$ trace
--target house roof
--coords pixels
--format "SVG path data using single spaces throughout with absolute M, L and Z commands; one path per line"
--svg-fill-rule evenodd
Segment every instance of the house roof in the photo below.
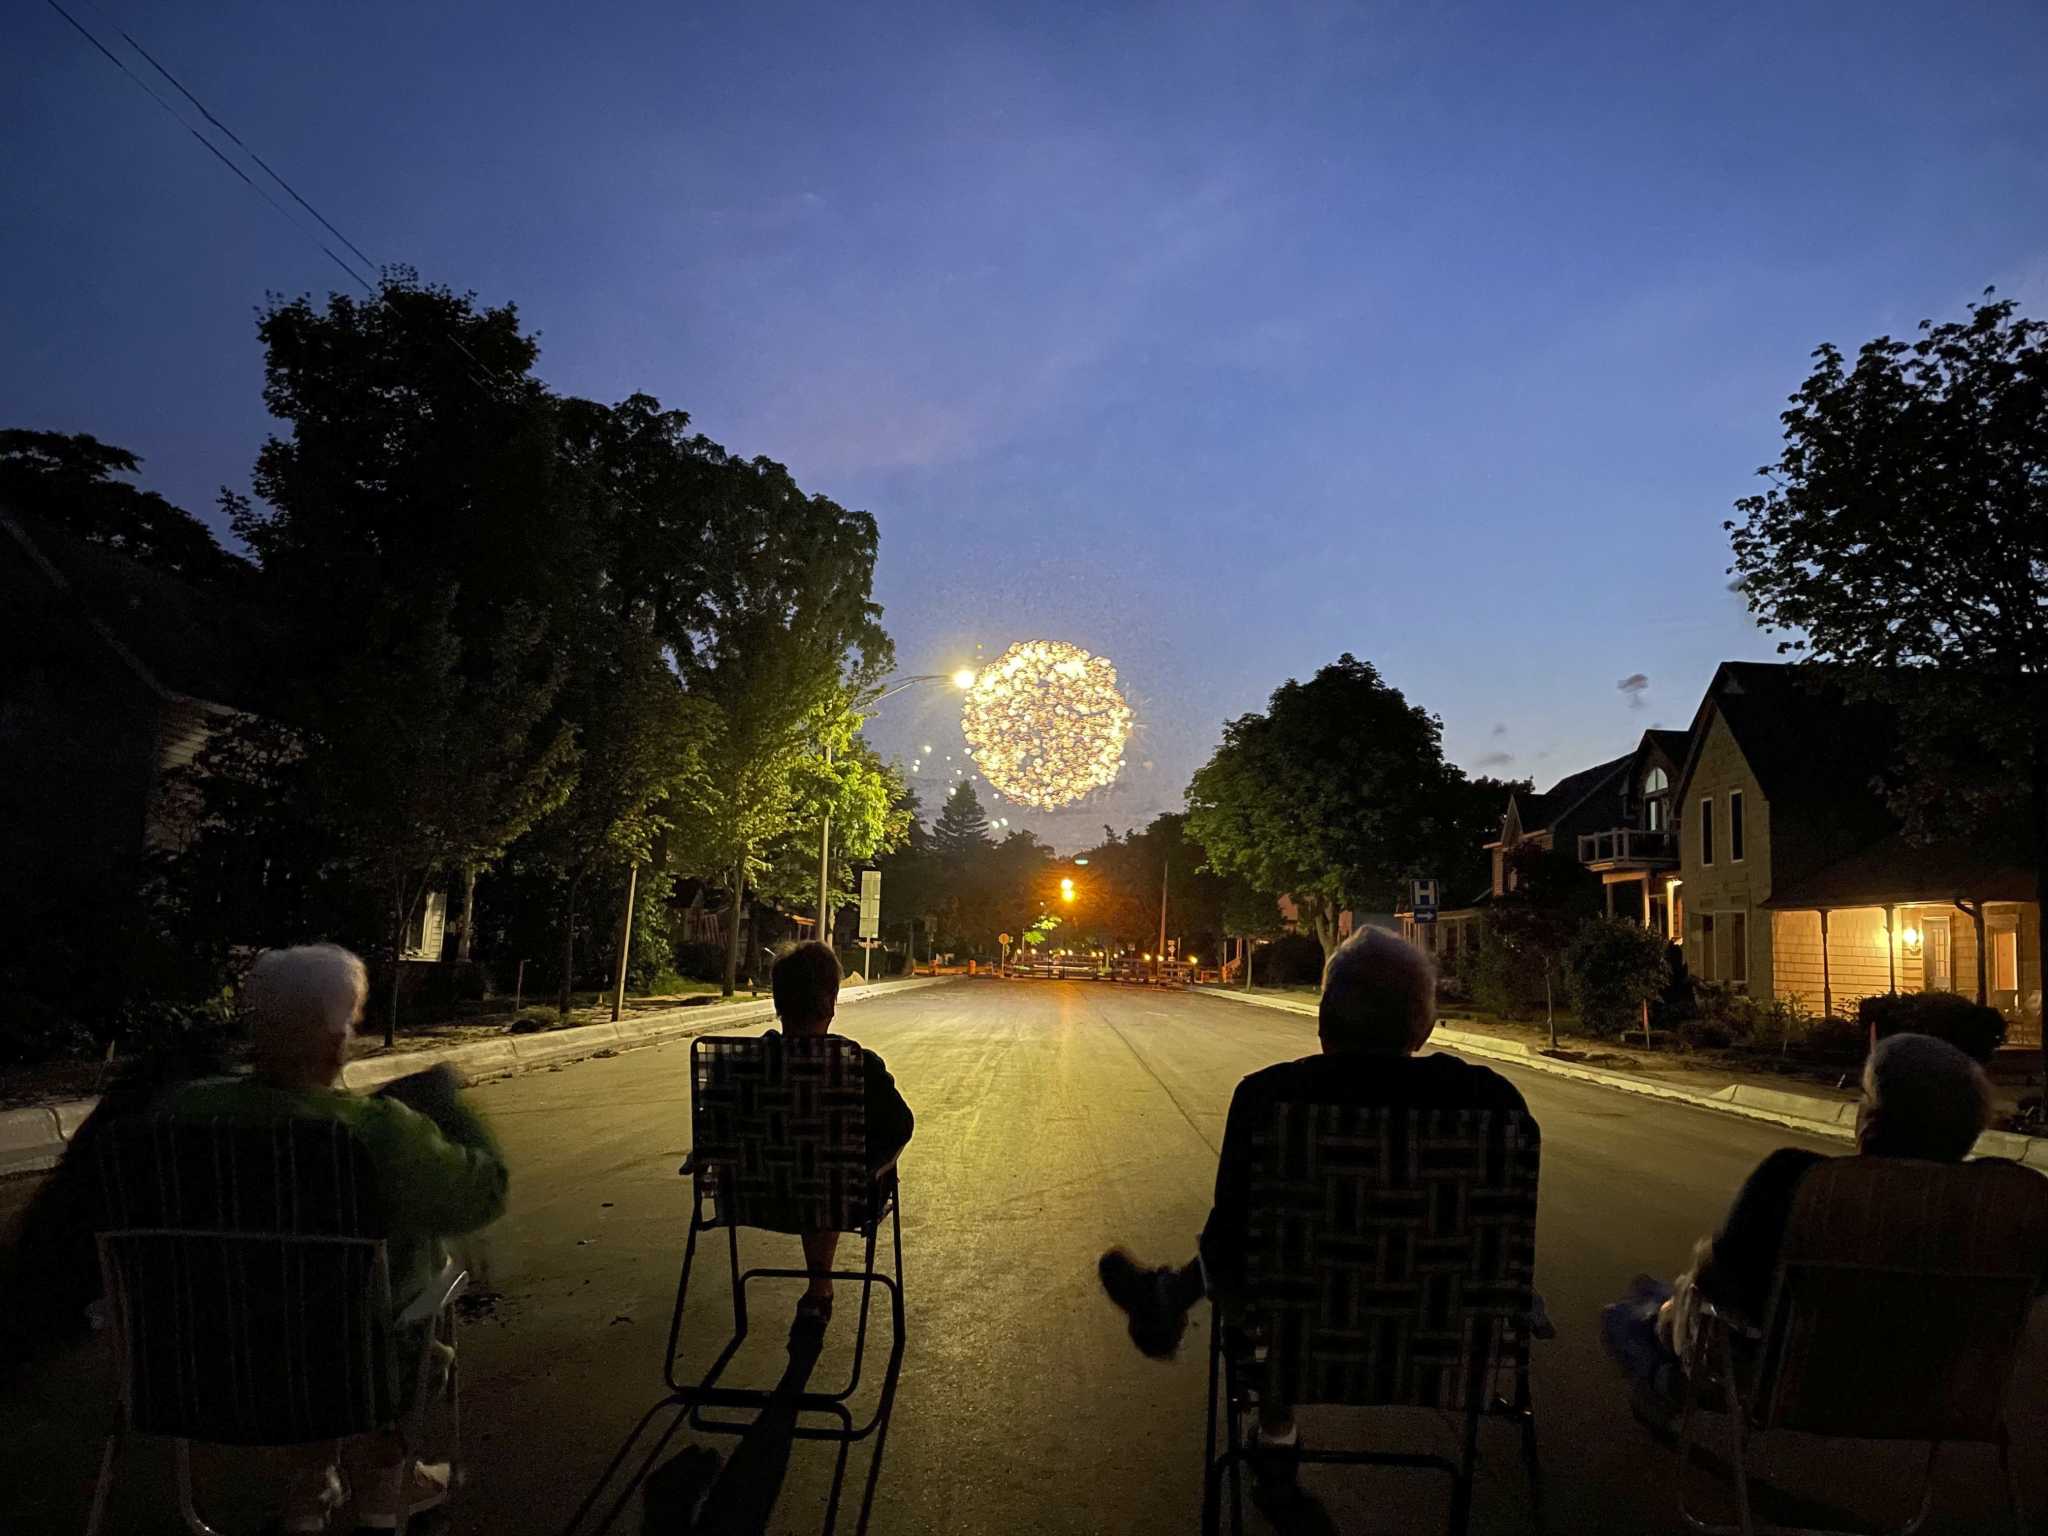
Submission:
M 1691 731 L 1653 728 L 1644 732 L 1644 742 L 1656 746 L 1677 765 L 1683 765 L 1688 754 L 1691 737 Z
M 1564 777 L 1541 794 L 1516 794 L 1513 798 L 1520 811 L 1521 830 L 1525 835 L 1542 831 L 1554 825 L 1627 768 L 1635 755 L 1631 753 Z
M 1774 806 L 1831 807 L 1843 800 L 1845 786 L 1866 787 L 1891 757 L 1896 742 L 1890 714 L 1878 705 L 1850 702 L 1842 690 L 1835 669 L 1817 664 L 1726 662 L 1718 669 L 1697 714 L 1680 775 L 1681 790 L 1691 775 L 1704 742 L 1709 711 L 1718 710 L 1765 795 Z
M 266 649 L 251 607 L 200 589 L 180 577 L 144 566 L 125 554 L 38 521 L 10 516 L 0 509 L 0 539 L 10 543 L 147 686 L 157 692 L 237 708 L 253 708 L 260 693 L 259 662 Z
M 1863 848 L 1775 891 L 1763 905 L 1768 908 L 1806 910 L 1954 899 L 2032 901 L 2036 892 L 2033 873 L 1997 853 L 1950 844 L 1918 845 L 1895 831 Z

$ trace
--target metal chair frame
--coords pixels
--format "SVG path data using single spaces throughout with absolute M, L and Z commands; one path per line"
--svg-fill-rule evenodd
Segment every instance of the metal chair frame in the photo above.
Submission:
M 1750 1498 L 1748 1455 L 1755 1437 L 1779 1426 L 1775 1375 L 1793 1316 L 1792 1291 L 1786 1280 L 1793 1263 L 1781 1257 L 1765 1311 L 1766 1324 L 1759 1326 L 1699 1295 L 1695 1300 L 1698 1323 L 1684 1360 L 1686 1385 L 1678 1443 L 1678 1505 L 1687 1528 L 1704 1536 L 1865 1536 L 1861 1532 L 1757 1522 Z M 2023 1308 L 2013 1320 L 2012 1348 L 2005 1352 L 1997 1418 L 1989 1437 L 1962 1435 L 1930 1440 L 1917 1508 L 1910 1518 L 1887 1536 L 1914 1536 L 1932 1510 L 1935 1466 L 1945 1443 L 1990 1444 L 1997 1452 L 2015 1536 L 2026 1536 L 2028 1525 L 2005 1418 L 2005 1396 L 2026 1319 Z M 1710 1399 L 1718 1392 L 1733 1441 L 1731 1464 L 1738 1513 L 1735 1523 L 1708 1522 L 1688 1502 L 1698 1413 L 1714 1409 Z M 1802 1259 L 1799 1268 L 1868 1269 L 1872 1266 L 1850 1263 L 1827 1267 Z M 1894 1440 L 1897 1436 L 1830 1435 L 1834 1438 Z M 1738 1360 L 1736 1341 L 1747 1346 Z M 1929 1277 L 1943 1277 L 1940 1271 L 1928 1270 Z
M 722 1386 L 720 1379 L 750 1334 L 746 1287 L 755 1280 L 811 1279 L 809 1268 L 741 1267 L 739 1222 L 732 1204 L 721 1201 L 716 1182 L 719 1163 L 691 1165 L 692 1207 L 665 1352 L 664 1381 L 669 1393 L 641 1417 L 563 1530 L 577 1532 L 653 1421 L 666 1411 L 675 1414 L 596 1527 L 601 1532 L 612 1525 L 684 1423 L 703 1432 L 745 1435 L 753 1421 L 712 1415 L 706 1410 L 765 1410 L 777 1394 L 770 1388 Z M 872 1500 L 906 1343 L 900 1185 L 893 1165 L 871 1182 L 866 1221 L 855 1231 L 865 1245 L 862 1268 L 827 1271 L 833 1281 L 860 1282 L 861 1291 L 853 1357 L 847 1382 L 834 1392 L 807 1391 L 794 1395 L 795 1412 L 830 1416 L 832 1425 L 797 1423 L 789 1430 L 792 1439 L 834 1442 L 839 1445 L 828 1508 L 836 1512 L 850 1446 L 874 1435 L 875 1449 L 867 1480 L 866 1500 Z M 683 1320 L 700 1234 L 721 1227 L 727 1231 L 734 1332 L 702 1376 L 694 1380 L 678 1378 Z M 875 1412 L 857 1426 L 847 1404 L 861 1383 L 873 1287 L 884 1287 L 891 1307 L 892 1340 Z M 884 1219 L 890 1223 L 893 1274 L 878 1270 L 875 1253 Z M 726 1044 L 720 1036 L 699 1043 Z
M 143 1227 L 110 1229 L 97 1236 L 117 1369 L 116 1393 L 121 1423 L 105 1439 L 86 1529 L 87 1536 L 100 1536 L 105 1529 L 119 1453 L 127 1438 L 143 1433 L 133 1427 L 135 1348 L 141 1328 L 117 1258 L 119 1246 L 129 1241 L 167 1239 L 214 1249 L 334 1251 L 355 1248 L 370 1258 L 371 1294 L 367 1303 L 381 1315 L 392 1315 L 393 1332 L 413 1327 L 423 1328 L 411 1399 L 389 1423 L 367 1418 L 348 1434 L 396 1431 L 404 1438 L 405 1453 L 398 1470 L 399 1488 L 410 1490 L 433 1393 L 429 1389 L 433 1345 L 438 1341 L 451 1350 L 446 1376 L 438 1391 L 449 1403 L 451 1463 L 460 1464 L 460 1407 L 453 1307 L 468 1286 L 468 1272 L 451 1259 L 431 1284 L 405 1308 L 393 1315 L 386 1246 L 383 1239 L 325 1235 L 275 1235 L 234 1229 Z M 193 1436 L 173 1434 L 180 1514 L 192 1536 L 223 1536 L 199 1511 L 191 1465 Z M 396 1530 L 402 1535 L 418 1510 L 410 1504 L 399 1513 Z M 391 1360 L 369 1358 L 370 1342 L 365 1339 L 365 1370 L 387 1369 Z M 256 1440 L 243 1444 L 284 1445 L 300 1442 Z
M 1470 1366 L 1463 1378 L 1460 1451 L 1456 1459 L 1433 1453 L 1306 1449 L 1296 1453 L 1303 1464 L 1361 1465 L 1431 1469 L 1447 1474 L 1453 1485 L 1447 1525 L 1453 1536 L 1464 1536 L 1469 1522 L 1482 1419 L 1501 1417 L 1516 1426 L 1538 1527 L 1542 1525 L 1542 1483 L 1530 1382 L 1531 1324 L 1511 1326 L 1494 1317 L 1469 1316 Z M 1242 1467 L 1257 1451 L 1244 1438 L 1243 1427 L 1259 1401 L 1250 1378 L 1256 1352 L 1245 1332 L 1232 1324 L 1220 1299 L 1212 1297 L 1202 1525 L 1205 1536 L 1216 1536 L 1220 1529 L 1223 1482 L 1229 1478 L 1232 1532 L 1244 1530 Z M 1219 1402 L 1224 1420 L 1224 1451 L 1217 1451 Z M 1427 1406 L 1392 1401 L 1342 1406 Z M 1256 1298 L 1244 1308 L 1245 1317 L 1257 1319 Z M 1290 1408 L 1319 1406 L 1306 1400 L 1289 1404 Z

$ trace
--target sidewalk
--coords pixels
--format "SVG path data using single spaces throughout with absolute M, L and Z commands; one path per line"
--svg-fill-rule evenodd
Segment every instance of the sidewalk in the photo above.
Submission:
M 1643 1096 L 1785 1126 L 1809 1135 L 1853 1141 L 1857 1095 L 1847 1091 L 1832 1092 L 1808 1084 L 1797 1091 L 1773 1084 L 1784 1080 L 1717 1066 L 1703 1070 L 1659 1065 L 1654 1071 L 1590 1065 L 1551 1057 L 1540 1048 L 1519 1040 L 1458 1028 L 1455 1018 L 1440 1022 L 1429 1042 L 1435 1047 Z M 1987 1130 L 1977 1144 L 1974 1155 L 2005 1157 L 2048 1175 L 2048 1139 Z M 1200 988 L 1198 994 L 1243 1005 L 1314 1017 L 1317 1011 L 1315 999 Z
M 345 1087 L 367 1093 L 390 1081 L 443 1062 L 459 1067 L 473 1079 L 491 1078 L 769 1021 L 775 1016 L 771 999 L 628 1014 L 623 1019 L 521 1035 L 503 1034 L 480 1040 L 358 1057 L 346 1066 L 343 1077 Z M 54 1168 L 74 1132 L 99 1101 L 94 1097 L 0 1111 L 0 1177 Z M 906 978 L 849 986 L 840 994 L 841 1005 L 941 984 L 952 976 Z

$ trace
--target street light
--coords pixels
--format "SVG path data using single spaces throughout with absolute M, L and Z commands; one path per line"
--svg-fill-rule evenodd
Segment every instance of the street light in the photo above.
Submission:
M 829 856 L 831 821 L 829 809 L 821 819 L 819 895 L 816 937 L 829 943 L 827 932 L 829 924 Z M 949 681 L 963 690 L 973 685 L 974 673 L 963 667 L 951 674 L 921 674 L 909 676 L 866 702 L 862 713 L 869 715 L 874 713 L 874 706 L 915 685 L 928 682 Z M 823 755 L 828 770 L 832 762 L 831 746 L 828 740 Z M 924 749 L 927 756 L 932 748 L 927 744 Z
M 1073 879 L 1063 877 L 1060 883 L 1061 898 L 1064 903 L 1071 904 L 1075 899 L 1075 889 Z

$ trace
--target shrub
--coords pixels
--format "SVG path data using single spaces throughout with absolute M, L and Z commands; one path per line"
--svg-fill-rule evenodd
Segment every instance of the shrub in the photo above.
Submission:
M 541 1032 L 555 1027 L 561 1017 L 555 1010 L 541 1007 L 529 1007 L 521 1010 L 508 1025 L 508 1033 L 519 1035 Z
M 1857 1021 L 1836 1016 L 1819 1016 L 1808 1020 L 1805 1029 L 1794 1043 L 1790 1053 L 1813 1061 L 1853 1063 L 1861 1060 L 1867 1050 L 1868 1028 Z
M 1639 1023 L 1644 1005 L 1660 997 L 1669 981 L 1668 941 L 1654 932 L 1626 919 L 1601 917 L 1583 923 L 1564 955 L 1565 986 L 1583 1027 L 1597 1035 L 1616 1035 Z
M 702 981 L 717 981 L 723 979 L 726 947 L 716 941 L 700 941 L 680 942 L 673 946 L 672 969 L 684 978 Z
M 1872 1030 L 1879 1039 L 1898 1033 L 1918 1033 L 1944 1040 L 1981 1063 L 1987 1062 L 2006 1038 L 2007 1020 L 1995 1009 L 1953 992 L 1896 993 L 1863 998 L 1858 1005 L 1858 1026 L 1868 1035 Z
M 1528 1017 L 1543 1011 L 1546 1001 L 1545 976 L 1541 960 L 1514 950 L 1490 922 L 1482 923 L 1478 946 L 1462 953 L 1458 967 L 1473 1004 L 1482 1011 L 1506 1018 Z
M 1324 957 L 1321 944 L 1308 934 L 1286 934 L 1259 948 L 1254 963 L 1253 984 L 1267 986 L 1318 985 L 1321 979 Z
M 643 990 L 646 995 L 659 996 L 671 995 L 683 992 L 688 985 L 685 978 L 672 969 L 663 969 L 654 975 Z

